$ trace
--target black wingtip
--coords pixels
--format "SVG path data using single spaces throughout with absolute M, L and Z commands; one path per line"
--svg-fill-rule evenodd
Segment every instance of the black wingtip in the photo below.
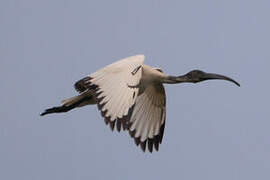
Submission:
M 146 139 L 145 141 L 140 143 L 141 148 L 144 153 L 146 150 Z

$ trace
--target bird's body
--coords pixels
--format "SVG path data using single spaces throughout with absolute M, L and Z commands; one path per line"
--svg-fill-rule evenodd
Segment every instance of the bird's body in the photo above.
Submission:
M 239 85 L 239 84 L 230 78 L 221 75 L 205 73 L 198 70 L 194 70 L 183 76 L 170 76 L 163 73 L 161 69 L 153 67 L 143 64 L 145 58 L 144 55 L 138 55 L 123 59 L 103 68 L 96 72 L 82 79 L 75 83 L 75 88 L 79 93 L 79 95 L 62 101 L 62 106 L 47 109 L 42 115 L 61 112 L 66 112 L 77 107 L 81 107 L 87 105 L 92 105 L 97 104 L 102 116 L 104 117 L 106 124 L 110 124 L 111 129 L 114 130 L 116 124 L 117 131 L 128 130 L 131 136 L 135 139 L 135 143 L 140 146 L 144 152 L 146 148 L 146 143 L 150 152 L 152 152 L 154 147 L 158 152 L 159 145 L 162 141 L 164 131 L 166 114 L 166 99 L 165 90 L 163 84 L 165 83 L 172 84 L 186 82 L 192 82 L 194 83 L 211 79 L 222 79 L 231 81 Z

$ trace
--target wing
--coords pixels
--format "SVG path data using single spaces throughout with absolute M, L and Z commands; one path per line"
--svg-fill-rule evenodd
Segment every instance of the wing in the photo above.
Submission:
M 161 145 L 164 132 L 165 125 L 166 111 L 166 96 L 164 86 L 160 83 L 147 87 L 143 93 L 137 97 L 136 103 L 130 122 L 129 130 L 130 134 L 135 140 L 136 145 L 140 145 L 144 152 L 147 144 L 149 152 L 153 152 L 153 145 L 158 152 L 159 147 L 159 143 Z
M 133 109 L 138 93 L 139 89 L 139 85 L 142 74 L 142 67 L 145 57 L 142 55 L 138 55 L 136 56 L 132 56 L 116 62 L 98 71 L 79 81 L 75 85 L 75 89 L 81 93 L 85 91 L 90 89 L 94 92 L 94 96 L 97 102 L 100 111 L 105 120 L 106 124 L 110 123 L 111 128 L 113 131 L 116 122 L 117 126 L 117 130 L 120 131 L 122 126 L 124 130 L 127 129 L 129 119 L 130 119 Z

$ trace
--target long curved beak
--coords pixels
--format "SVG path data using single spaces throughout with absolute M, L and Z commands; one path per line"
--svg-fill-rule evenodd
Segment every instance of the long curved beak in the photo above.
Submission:
M 228 77 L 223 75 L 211 73 L 205 73 L 202 79 L 205 80 L 216 80 L 214 79 L 219 80 L 226 80 L 232 82 L 238 86 L 240 87 L 240 84 L 231 78 Z

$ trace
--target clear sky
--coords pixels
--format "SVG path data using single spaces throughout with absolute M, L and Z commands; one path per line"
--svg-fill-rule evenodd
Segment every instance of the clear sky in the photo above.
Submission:
M 99 0 L 0 0 L 0 83 L 0 180 L 87 180 L 92 179 L 99 180 L 108 179 L 115 180 L 126 179 L 131 180 L 146 179 L 165 180 L 163 179 L 204 180 L 270 180 L 270 117 L 269 113 L 270 23 L 270 0 L 228 0 L 224 1 L 204 0 L 177 0 L 173 1 L 141 0 L 132 1 L 124 0 L 109 1 Z M 227 75 L 242 83 L 240 88 L 231 83 L 223 81 L 212 81 L 195 84 L 166 85 L 167 101 L 167 118 L 164 139 L 159 151 L 152 154 L 143 152 L 137 147 L 126 132 L 121 133 L 113 132 L 107 127 L 95 106 L 88 106 L 68 113 L 42 117 L 38 115 L 46 108 L 60 104 L 60 100 L 77 94 L 72 85 L 78 80 L 106 65 L 125 57 L 144 53 L 146 57 L 145 63 L 162 68 L 165 73 L 179 75 L 195 69 Z

